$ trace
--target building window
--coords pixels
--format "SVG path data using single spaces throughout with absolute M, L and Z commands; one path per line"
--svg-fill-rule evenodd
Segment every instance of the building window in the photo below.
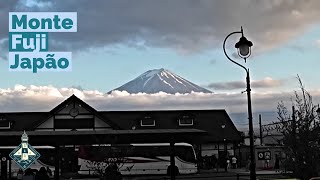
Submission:
M 188 116 L 182 116 L 179 120 L 179 126 L 192 126 L 194 122 L 193 123 L 194 119 L 192 117 Z
M 11 127 L 11 122 L 4 117 L 5 116 L 0 116 L 0 129 L 10 129 Z
M 149 116 L 144 117 L 142 120 L 141 118 L 140 125 L 143 126 L 155 126 L 155 120 Z

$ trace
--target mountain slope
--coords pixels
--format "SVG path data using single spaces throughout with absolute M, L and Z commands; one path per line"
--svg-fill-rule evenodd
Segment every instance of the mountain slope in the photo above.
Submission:
M 160 92 L 160 91 L 171 94 L 180 93 L 182 94 L 194 92 L 212 93 L 212 92 L 193 83 L 167 70 L 162 68 L 163 69 L 158 69 L 150 70 L 146 72 L 129 82 L 107 93 L 110 93 L 115 90 L 122 91 L 126 91 L 130 93 L 146 93 L 151 94 Z

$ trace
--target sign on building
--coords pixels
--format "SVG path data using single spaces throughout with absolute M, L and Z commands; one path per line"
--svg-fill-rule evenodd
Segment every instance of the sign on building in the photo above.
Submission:
M 271 152 L 269 151 L 264 151 L 262 152 L 258 152 L 258 160 L 271 160 Z
M 28 143 L 28 137 L 26 133 L 24 132 L 21 138 L 22 142 L 19 146 L 16 147 L 9 155 L 12 160 L 16 162 L 17 165 L 23 169 L 21 170 L 25 170 L 31 166 L 40 156 L 40 154 L 29 144 Z

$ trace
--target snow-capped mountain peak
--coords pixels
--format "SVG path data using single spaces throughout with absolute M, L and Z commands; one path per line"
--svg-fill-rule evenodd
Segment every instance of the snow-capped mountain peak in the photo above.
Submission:
M 130 93 L 140 93 L 138 92 L 153 94 L 151 93 L 163 92 L 171 94 L 180 93 L 184 94 L 187 93 L 195 92 L 212 93 L 212 92 L 193 83 L 163 68 L 159 69 L 155 69 L 147 71 L 131 81 L 113 90 L 126 91 Z

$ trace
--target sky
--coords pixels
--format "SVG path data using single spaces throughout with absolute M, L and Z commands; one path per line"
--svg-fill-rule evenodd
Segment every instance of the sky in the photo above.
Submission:
M 241 92 L 245 90 L 245 71 L 228 60 L 223 53 L 222 44 L 225 37 L 233 31 L 239 31 L 242 25 L 246 37 L 253 42 L 252 53 L 246 63 L 237 56 L 234 45 L 241 36 L 235 35 L 227 40 L 227 53 L 238 62 L 249 68 L 251 77 L 253 110 L 255 114 L 262 112 L 275 112 L 279 102 L 284 101 L 290 106 L 294 91 L 299 91 L 297 75 L 301 78 L 305 87 L 314 98 L 314 105 L 320 102 L 319 63 L 320 37 L 320 0 L 244 0 L 240 1 L 228 0 L 139 0 L 135 1 L 123 0 L 0 0 L 0 7 L 0 78 L 0 112 L 21 111 L 49 111 L 69 96 L 75 94 L 98 110 L 195 109 L 226 109 L 229 114 L 247 113 L 247 103 L 246 94 Z M 78 12 L 78 31 L 74 33 L 51 33 L 49 45 L 51 51 L 71 51 L 73 55 L 73 68 L 71 72 L 8 72 L 8 16 L 9 12 Z M 105 93 L 122 85 L 149 70 L 164 68 L 196 84 L 211 90 L 213 94 L 192 93 L 183 95 L 179 94 L 173 95 L 161 93 L 151 95 L 145 94 L 129 94 L 125 92 L 115 92 L 109 95 Z M 246 119 L 239 120 L 240 116 L 232 116 L 235 122 L 246 124 Z M 276 121 L 276 112 L 272 116 L 268 117 L 269 121 Z M 255 115 L 254 121 L 258 122 Z

